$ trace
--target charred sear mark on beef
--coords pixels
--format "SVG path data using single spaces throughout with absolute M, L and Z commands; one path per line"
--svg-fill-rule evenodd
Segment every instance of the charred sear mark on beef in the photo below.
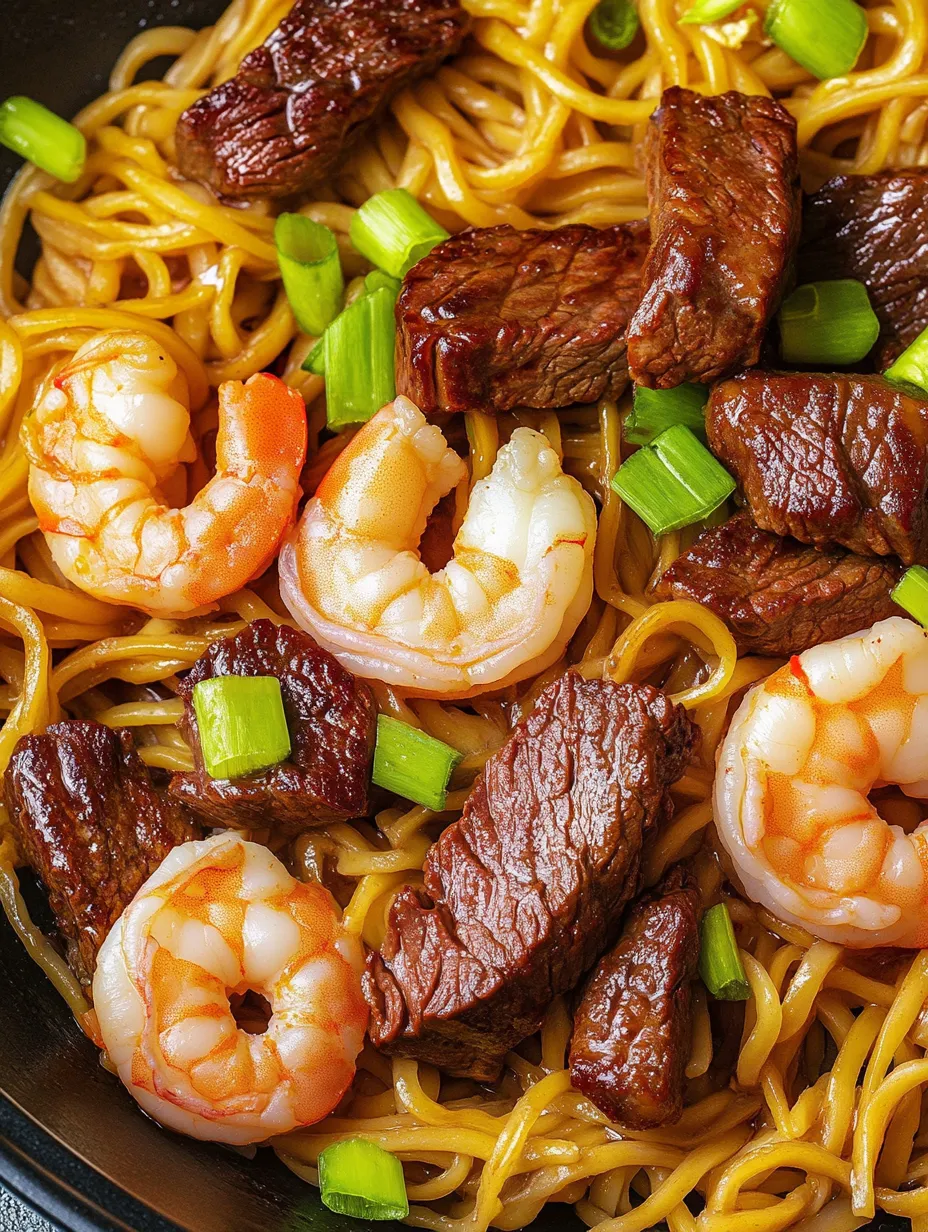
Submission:
M 24 736 L 17 744 L 4 777 L 5 800 L 23 855 L 44 883 L 51 907 L 67 945 L 68 962 L 83 983 L 90 984 L 98 951 L 109 930 L 134 895 L 174 846 L 200 836 L 183 806 L 154 787 L 147 768 L 135 752 L 131 734 L 90 721 L 70 720 L 49 727 L 44 734 Z
M 180 684 L 180 693 L 186 704 L 180 726 L 194 753 L 195 771 L 174 776 L 170 791 L 214 823 L 240 828 L 274 826 L 283 834 L 297 834 L 310 827 L 364 815 L 368 810 L 370 771 L 376 732 L 376 708 L 370 690 L 302 631 L 262 619 L 253 622 L 238 635 L 212 643 Z M 204 768 L 192 695 L 196 684 L 213 676 L 277 676 L 280 685 L 291 743 L 290 758 L 254 776 L 229 780 L 211 779 Z
M 696 975 L 699 949 L 698 927 L 700 902 L 697 885 L 681 866 L 676 866 L 653 893 L 642 896 L 629 910 L 618 944 L 600 960 L 583 993 L 575 1018 L 570 1057 L 571 1083 L 613 1121 L 632 1129 L 646 1129 L 677 1121 L 682 1113 L 685 1071 L 690 1051 L 692 1028 L 691 984 Z
M 696 730 L 683 711 L 655 688 L 590 680 L 569 672 L 542 693 L 531 716 L 516 728 L 506 745 L 489 760 L 458 821 L 447 828 L 430 851 L 425 864 L 425 892 L 405 888 L 393 901 L 382 951 L 369 956 L 364 990 L 372 1009 L 370 1036 L 378 1048 L 432 1062 L 450 1073 L 489 1081 L 498 1074 L 506 1051 L 536 1030 L 552 997 L 572 989 L 618 931 L 621 909 L 637 890 L 641 839 L 672 812 L 668 788 L 682 774 L 696 742 Z
M 185 176 L 207 183 L 225 197 L 279 197 L 299 193 L 323 181 L 338 168 L 345 154 L 396 94 L 412 82 L 431 73 L 461 46 L 469 20 L 456 0 L 299 0 L 265 43 L 244 59 L 236 76 L 209 92 L 182 115 L 176 131 L 178 165 Z
M 744 510 L 720 526 L 706 531 L 665 571 L 655 589 L 656 598 L 665 599 L 691 599 L 709 608 L 726 623 L 734 635 L 740 654 L 788 656 L 827 641 L 839 639 L 899 612 L 889 596 L 902 571 L 894 559 L 866 557 L 835 547 L 823 550 L 761 530 Z
M 761 528 L 820 546 L 837 543 L 864 555 L 898 555 L 906 565 L 925 560 L 928 547 L 928 403 L 875 376 L 847 376 L 832 374 L 783 374 L 754 371 L 717 385 L 710 396 L 706 417 L 709 442 L 714 452 L 736 477 L 754 519 Z
M 661 107 L 652 118 L 648 135 L 648 186 L 653 244 L 644 271 L 642 300 L 628 330 L 628 359 L 633 380 L 649 387 L 668 388 L 689 380 L 704 382 L 758 362 L 765 329 L 788 283 L 799 234 L 800 200 L 795 122 L 779 104 L 767 97 L 750 97 L 734 92 L 708 98 L 674 86 L 664 93 Z
M 474 411 L 504 412 L 520 405 L 543 410 L 619 396 L 628 383 L 625 333 L 640 296 L 641 271 L 648 246 L 648 225 L 637 223 L 600 230 L 578 224 L 551 230 L 518 231 L 509 226 L 467 231 L 442 243 L 407 274 L 397 306 L 397 388 L 426 413 Z
M 798 265 L 800 282 L 852 278 L 866 284 L 872 305 L 881 323 L 881 334 L 873 357 L 878 368 L 885 370 L 928 324 L 928 168 L 883 171 L 873 175 L 853 175 L 834 178 L 807 199 L 804 207 L 802 241 Z

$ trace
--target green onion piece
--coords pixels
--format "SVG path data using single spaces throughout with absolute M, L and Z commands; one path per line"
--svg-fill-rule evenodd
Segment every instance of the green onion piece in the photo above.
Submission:
M 352 1217 L 379 1220 L 401 1220 L 409 1214 L 409 1207 L 402 1165 L 398 1158 L 367 1139 L 356 1137 L 332 1143 L 320 1153 L 318 1159 L 318 1175 L 322 1202 L 332 1211 Z
M 60 180 L 69 183 L 76 181 L 83 171 L 86 157 L 86 140 L 80 130 L 39 103 L 25 96 L 15 96 L 7 99 L 0 107 L 0 142 L 40 168 Z
M 290 755 L 291 745 L 278 677 L 271 676 L 243 676 L 230 675 L 209 678 L 196 684 L 193 691 L 193 701 L 204 764 L 209 776 L 216 779 L 238 778 L 278 764 Z
M 402 284 L 400 279 L 395 278 L 379 269 L 375 269 L 366 275 L 364 282 L 365 290 L 371 292 L 382 289 L 389 290 L 395 299 L 399 294 Z
M 347 425 L 364 422 L 395 397 L 395 379 L 394 358 L 395 337 L 394 296 L 390 290 L 381 288 L 362 296 L 347 307 L 332 323 L 324 334 L 324 371 L 326 378 L 327 424 L 330 429 L 338 429 Z
M 274 234 L 278 260 L 286 294 L 300 329 L 309 335 L 320 335 L 340 311 L 344 294 L 344 283 L 335 235 L 329 228 L 299 214 L 283 213 L 276 220 Z
M 719 903 L 705 912 L 700 925 L 700 943 L 699 970 L 702 981 L 712 996 L 721 1000 L 748 1000 L 751 994 L 750 986 L 746 978 L 728 909 L 724 903 Z
M 764 29 L 766 34 L 791 58 L 819 79 L 828 79 L 843 76 L 852 70 L 866 42 L 868 31 L 867 18 L 864 10 L 852 0 L 772 0 L 766 15 Z
M 449 235 L 405 189 L 389 189 L 376 194 L 367 200 L 356 212 L 350 224 L 350 239 L 355 248 L 376 266 L 395 278 L 402 279 L 406 272 Z
M 622 50 L 629 46 L 634 39 L 639 29 L 639 19 L 634 0 L 599 0 L 590 17 L 590 31 L 596 40 L 607 50 L 616 51 Z
M 891 599 L 924 626 L 928 627 L 928 568 L 915 564 L 907 569 L 891 593 Z
M 372 776 L 373 782 L 379 786 L 438 812 L 445 808 L 447 787 L 452 771 L 462 756 L 448 745 L 409 725 L 386 715 L 379 715 Z
M 891 381 L 907 383 L 918 387 L 922 391 L 928 394 L 928 328 L 926 328 L 902 353 L 885 373 L 885 378 Z
M 845 279 L 804 284 L 796 288 L 780 307 L 779 318 L 782 357 L 788 362 L 801 365 L 812 364 L 848 365 L 856 363 L 867 355 L 878 338 L 880 325 L 871 305 L 866 287 L 860 281 Z
M 302 370 L 306 371 L 319 375 L 324 375 L 325 369 L 325 337 L 318 338 L 314 345 L 305 358 L 301 366 Z
M 683 424 L 691 429 L 700 439 L 705 439 L 705 407 L 710 391 L 706 385 L 685 383 L 671 389 L 661 390 L 639 386 L 635 387 L 632 411 L 625 421 L 623 435 L 629 443 L 639 445 L 650 444 L 660 433 L 676 424 Z
M 691 24 L 710 24 L 729 16 L 743 4 L 745 0 L 697 0 L 680 19 L 680 23 Z
M 612 487 L 657 536 L 696 522 L 710 514 L 731 495 L 736 486 L 735 480 L 700 442 L 688 427 L 679 424 L 666 430 L 654 439 L 651 445 L 641 448 L 619 468 L 612 480 Z

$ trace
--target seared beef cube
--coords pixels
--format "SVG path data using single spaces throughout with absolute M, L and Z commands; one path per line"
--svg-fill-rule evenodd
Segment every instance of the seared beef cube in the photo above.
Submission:
M 377 1048 L 431 1062 L 449 1073 L 487 1081 L 497 1077 L 506 1051 L 537 1030 L 552 998 L 575 987 L 589 967 L 616 936 L 622 908 L 637 891 L 641 840 L 672 813 L 668 789 L 684 772 L 698 735 L 683 709 L 651 686 L 621 685 L 568 673 L 543 691 L 532 714 L 516 727 L 507 743 L 488 762 L 466 804 L 462 818 L 448 827 L 430 850 L 425 866 L 425 892 L 407 887 L 392 902 L 382 952 L 369 955 L 364 987 L 371 1008 L 370 1037 Z
M 928 482 L 928 403 L 877 377 L 803 373 L 783 374 L 751 371 L 714 387 L 706 413 L 708 440 L 715 454 L 735 475 L 756 523 L 764 529 L 817 545 L 837 543 L 864 555 L 898 555 L 908 565 L 928 558 L 928 510 L 925 499 Z
M 194 751 L 195 771 L 174 775 L 170 790 L 196 811 L 214 823 L 239 828 L 275 826 L 284 834 L 297 834 L 310 827 L 363 815 L 368 811 L 371 764 L 376 734 L 376 708 L 370 688 L 341 666 L 329 652 L 319 647 L 309 635 L 286 624 L 278 626 L 261 618 L 235 636 L 213 642 L 180 683 L 179 691 L 186 705 L 179 726 Z M 204 766 L 192 696 L 196 683 L 213 677 L 226 676 L 275 676 L 279 680 L 291 744 L 290 758 L 252 776 L 226 780 L 210 778 Z
M 856 632 L 898 612 L 889 595 L 902 570 L 895 560 L 860 556 L 838 547 L 822 550 L 761 530 L 744 510 L 720 526 L 706 531 L 664 572 L 654 592 L 661 599 L 692 599 L 710 609 L 726 623 L 734 635 L 740 654 L 786 656 Z
M 44 734 L 24 736 L 16 745 L 3 781 L 6 805 L 24 857 L 41 878 L 66 946 L 69 964 L 84 985 L 91 984 L 97 953 L 110 929 L 138 890 L 174 846 L 199 836 L 183 806 L 155 788 L 146 767 L 135 752 L 131 734 L 92 721 L 70 720 L 50 726 Z
M 571 1085 L 586 1095 L 611 1120 L 631 1129 L 641 1130 L 675 1122 L 682 1114 L 685 1069 L 690 1053 L 692 1030 L 691 985 L 698 968 L 700 897 L 695 883 L 682 866 L 675 866 L 653 893 L 642 896 L 628 911 L 619 943 L 601 959 L 586 987 L 575 1016 L 570 1058 Z
M 397 388 L 425 413 L 474 411 L 501 412 L 520 406 L 546 410 L 620 395 L 628 383 L 625 332 L 640 295 L 639 286 L 650 235 L 645 222 L 598 230 L 581 224 L 546 230 L 518 231 L 509 226 L 466 231 L 442 243 L 407 274 L 397 306 Z
M 801 282 L 850 278 L 863 282 L 868 287 L 871 303 L 882 327 L 873 359 L 879 369 L 885 369 L 928 325 L 928 167 L 890 170 L 871 175 L 840 176 L 830 181 L 805 201 L 798 276 Z
M 350 148 L 402 89 L 433 71 L 460 47 L 470 20 L 456 0 L 299 0 L 264 44 L 245 57 L 236 76 L 209 92 L 184 112 L 176 129 L 177 162 L 185 177 L 203 181 L 224 197 L 281 197 L 303 192 L 334 173 Z
M 633 380 L 649 387 L 670 388 L 687 381 L 707 382 L 758 361 L 765 329 L 791 277 L 800 224 L 800 198 L 795 120 L 771 98 L 730 93 L 709 98 L 674 86 L 665 92 L 660 109 L 652 117 L 648 135 L 648 185 L 653 243 L 644 270 L 643 297 L 628 330 L 628 359 Z

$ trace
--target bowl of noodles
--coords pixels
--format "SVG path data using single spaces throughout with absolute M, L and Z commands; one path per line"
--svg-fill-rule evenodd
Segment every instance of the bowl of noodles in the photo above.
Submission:
M 0 170 L 0 734 L 0 1180 L 63 1227 L 196 1230 L 400 1228 L 719 1232 L 928 1227 L 928 916 L 923 698 L 928 691 L 928 461 L 928 7 L 923 0 L 636 0 L 260 0 L 100 3 L 75 18 L 52 0 L 7 0 L 0 64 L 9 98 L 0 115 Z

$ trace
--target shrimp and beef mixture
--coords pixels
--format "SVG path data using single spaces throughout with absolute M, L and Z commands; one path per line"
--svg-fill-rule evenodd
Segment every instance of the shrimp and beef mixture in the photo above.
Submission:
M 640 0 L 640 44 L 603 49 L 602 0 L 299 0 L 293 6 L 238 0 L 210 32 L 150 31 L 128 49 L 112 94 L 78 118 L 91 144 L 66 193 L 28 168 L 0 213 L 0 237 L 30 210 L 44 250 L 27 293 L 0 250 L 0 518 L 1 898 L 10 918 L 143 1111 L 169 1129 L 226 1145 L 267 1143 L 331 1205 L 348 1196 L 437 1232 L 522 1228 L 555 1201 L 604 1232 L 852 1232 L 879 1209 L 928 1227 L 928 1125 L 919 1101 L 928 1076 L 928 290 L 926 102 L 900 94 L 859 118 L 892 67 L 927 59 L 928 24 L 905 2 L 854 10 L 867 63 L 820 85 L 762 34 L 757 4 L 685 24 L 681 5 Z M 29 866 L 45 890 L 57 928 L 45 937 L 30 921 L 13 869 Z M 375 1163 L 377 1200 L 338 1151 L 359 1139 Z M 164 83 L 132 84 L 148 50 L 177 57 Z M 905 166 L 884 158 L 893 123 Z M 841 54 L 833 29 L 816 54 Z

